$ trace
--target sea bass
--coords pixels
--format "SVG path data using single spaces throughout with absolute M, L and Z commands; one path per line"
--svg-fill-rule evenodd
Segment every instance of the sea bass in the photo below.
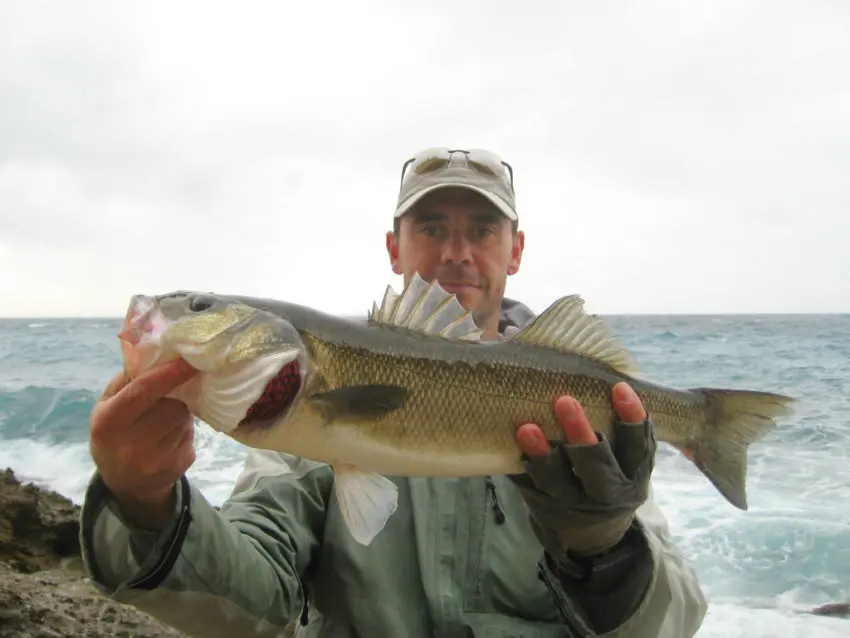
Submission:
M 791 413 L 793 398 L 769 392 L 712 388 L 674 389 L 639 378 L 633 357 L 598 316 L 587 313 L 580 295 L 563 296 L 517 333 L 500 341 L 482 340 L 482 331 L 454 295 L 416 275 L 399 295 L 389 286 L 380 305 L 374 303 L 366 322 L 342 318 L 299 305 L 268 299 L 180 291 L 155 297 L 133 296 L 120 337 L 125 367 L 131 378 L 153 365 L 181 357 L 201 372 L 170 395 L 184 402 L 198 419 L 247 446 L 290 453 L 307 460 L 296 473 L 327 463 L 334 471 L 334 488 L 346 526 L 360 543 L 369 544 L 396 509 L 397 487 L 385 475 L 452 477 L 523 473 L 522 452 L 515 440 L 516 427 L 525 422 L 538 423 L 551 442 L 564 439 L 553 409 L 557 396 L 572 394 L 583 406 L 595 430 L 613 438 L 612 385 L 625 380 L 635 389 L 652 418 L 656 438 L 680 449 L 732 505 L 747 510 L 746 477 L 748 446 L 774 429 L 777 418 Z

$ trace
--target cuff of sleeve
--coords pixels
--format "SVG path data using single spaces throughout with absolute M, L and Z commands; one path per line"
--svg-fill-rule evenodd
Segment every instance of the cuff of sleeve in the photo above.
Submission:
M 174 507 L 166 527 L 160 531 L 151 530 L 140 527 L 124 515 L 108 488 L 104 485 L 106 491 L 105 500 L 105 506 L 124 528 L 128 529 L 130 546 L 133 557 L 138 564 L 143 564 L 150 554 L 161 545 L 160 540 L 171 536 L 174 530 L 181 511 L 184 498 L 182 489 L 178 489 L 178 484 L 174 486 L 175 496 Z
M 638 524 L 632 524 L 620 544 L 595 556 L 556 561 L 546 551 L 539 565 L 541 578 L 550 590 L 559 609 L 562 620 L 577 636 L 598 636 L 613 631 L 639 611 L 655 579 L 655 559 L 644 532 Z
M 154 589 L 165 579 L 178 557 L 191 519 L 190 507 L 191 493 L 188 479 L 184 476 L 176 486 L 177 492 L 174 515 L 165 528 L 160 532 L 140 528 L 124 517 L 99 473 L 95 473 L 87 489 L 80 519 L 80 541 L 84 563 L 94 582 L 103 593 L 114 595 L 125 588 Z

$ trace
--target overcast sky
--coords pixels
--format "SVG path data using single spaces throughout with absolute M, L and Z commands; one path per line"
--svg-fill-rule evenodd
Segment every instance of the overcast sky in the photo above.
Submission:
M 562 294 L 581 293 L 594 312 L 850 312 L 850 2 L 784 1 L 595 2 L 476 0 L 397 3 L 386 0 L 318 3 L 28 2 L 0 4 L 0 316 L 123 315 L 131 294 L 193 289 L 277 297 L 341 313 L 364 313 L 389 283 L 398 285 L 384 250 L 402 162 L 420 148 L 441 145 L 486 147 L 502 155 L 515 169 L 518 206 L 527 238 L 524 266 L 508 283 L 508 294 L 539 311 Z

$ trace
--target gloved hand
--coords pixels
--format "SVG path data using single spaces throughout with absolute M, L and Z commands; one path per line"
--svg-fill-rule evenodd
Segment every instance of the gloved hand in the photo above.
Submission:
M 555 560 L 562 560 L 568 555 L 585 556 L 602 552 L 617 545 L 631 525 L 635 512 L 648 496 L 649 481 L 654 465 L 656 443 L 649 418 L 639 398 L 626 383 L 618 383 L 612 391 L 613 408 L 620 419 L 614 425 L 614 442 L 594 432 L 580 404 L 571 397 L 561 397 L 556 401 L 555 410 L 567 439 L 551 448 L 537 424 L 524 424 L 517 430 L 517 441 L 526 454 L 526 473 L 509 477 L 519 488 L 530 511 L 532 527 L 544 548 Z

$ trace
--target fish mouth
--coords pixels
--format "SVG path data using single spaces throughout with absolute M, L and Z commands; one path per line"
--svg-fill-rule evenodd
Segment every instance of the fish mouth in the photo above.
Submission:
M 166 355 L 161 347 L 160 338 L 171 322 L 162 313 L 156 298 L 144 295 L 134 295 L 131 299 L 122 327 L 117 336 L 119 340 L 126 371 L 133 377 L 137 376 L 141 371 L 149 367 Z
M 281 420 L 295 402 L 302 388 L 304 381 L 304 365 L 299 355 L 284 364 L 268 381 L 259 396 L 248 409 L 244 417 L 238 424 L 236 430 L 241 431 L 268 428 Z
M 162 330 L 165 321 L 159 312 L 159 306 L 155 298 L 145 295 L 134 295 L 130 301 L 121 330 L 118 335 L 119 339 L 131 345 L 137 345 L 144 340 L 154 337 Z

